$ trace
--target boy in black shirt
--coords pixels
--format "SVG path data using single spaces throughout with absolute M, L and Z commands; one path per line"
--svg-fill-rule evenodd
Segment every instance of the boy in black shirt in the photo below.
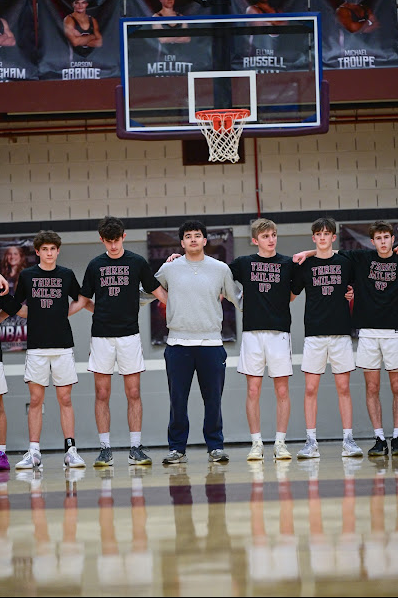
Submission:
M 34 238 L 33 245 L 40 259 L 40 263 L 21 271 L 15 295 L 16 300 L 21 303 L 27 301 L 27 323 L 28 333 L 24 380 L 29 384 L 30 400 L 28 422 L 30 445 L 22 460 L 15 465 L 15 469 L 25 469 L 42 468 L 40 448 L 40 439 L 42 427 L 42 407 L 51 372 L 60 408 L 60 418 L 65 440 L 64 467 L 85 467 L 85 462 L 77 453 L 74 436 L 74 414 L 71 398 L 72 385 L 77 383 L 77 378 L 73 350 L 73 338 L 68 316 L 85 306 L 92 312 L 92 307 L 86 299 L 80 299 L 80 304 L 77 309 L 80 287 L 72 270 L 56 264 L 62 242 L 60 236 L 52 230 L 42 230 Z M 69 306 L 69 296 L 73 301 Z
M 273 221 L 261 218 L 252 223 L 252 241 L 258 248 L 258 253 L 237 258 L 229 265 L 234 279 L 241 283 L 243 288 L 243 330 L 239 361 L 237 371 L 246 375 L 247 385 L 246 411 L 252 442 L 251 448 L 246 460 L 260 460 L 264 458 L 263 445 L 260 427 L 260 397 L 263 378 L 266 365 L 268 369 L 268 375 L 273 378 L 277 405 L 277 428 L 274 446 L 274 458 L 279 459 L 291 459 L 291 455 L 286 446 L 285 441 L 290 412 L 290 399 L 288 381 L 293 372 L 292 367 L 290 330 L 291 322 L 290 306 L 291 294 L 291 283 L 294 265 L 291 257 L 285 256 L 276 252 L 277 238 L 277 227 Z
M 151 293 L 165 304 L 167 300 L 167 293 L 153 275 L 147 262 L 142 256 L 124 249 L 123 242 L 126 236 L 123 222 L 117 218 L 108 216 L 99 221 L 98 229 L 101 242 L 105 245 L 106 252 L 91 260 L 85 272 L 81 293 L 84 297 L 91 298 L 95 293 L 95 303 L 91 334 L 90 354 L 88 366 L 88 370 L 94 372 L 96 398 L 95 403 L 95 414 L 101 448 L 100 453 L 94 463 L 95 467 L 109 466 L 114 464 L 110 441 L 110 413 L 111 377 L 117 362 L 119 373 L 124 376 L 124 383 L 127 400 L 127 417 L 130 433 L 130 451 L 128 459 L 129 464 L 142 465 L 149 465 L 153 462 L 144 452 L 141 444 L 142 404 L 140 393 L 140 373 L 145 371 L 145 366 L 138 324 L 138 317 L 140 301 L 140 282 L 147 293 Z
M 351 336 L 351 322 L 348 302 L 345 296 L 352 279 L 352 270 L 348 259 L 334 254 L 332 244 L 336 237 L 336 222 L 331 218 L 320 218 L 312 224 L 312 237 L 317 249 L 304 264 L 295 267 L 292 289 L 293 295 L 298 295 L 305 288 L 306 297 L 304 323 L 305 327 L 305 337 L 301 370 L 305 373 L 305 391 L 304 406 L 307 434 L 305 446 L 297 454 L 298 458 L 306 459 L 320 456 L 316 436 L 317 398 L 321 374 L 325 372 L 327 360 L 329 358 L 334 376 L 343 428 L 342 457 L 356 457 L 363 456 L 363 452 L 354 441 L 352 433 L 352 402 L 349 384 L 350 374 L 355 368 Z
M 393 437 L 391 441 L 391 452 L 393 456 L 398 455 L 398 285 L 397 273 L 398 267 L 398 256 L 393 248 L 394 238 L 392 225 L 386 221 L 378 220 L 369 226 L 369 235 L 375 250 L 362 249 L 337 251 L 351 262 L 355 277 L 355 295 L 353 311 L 353 326 L 359 330 L 356 365 L 364 370 L 367 410 L 374 429 L 376 442 L 368 452 L 369 457 L 388 455 L 388 448 L 382 424 L 382 413 L 380 399 L 380 371 L 383 360 L 390 379 L 390 385 L 393 396 Z M 313 255 L 313 251 L 305 251 L 294 255 L 294 261 L 301 261 Z
M 359 329 L 356 365 L 363 368 L 366 388 L 366 400 L 369 417 L 373 426 L 376 440 L 375 444 L 368 452 L 369 456 L 388 455 L 388 448 L 382 424 L 382 412 L 380 400 L 380 372 L 382 361 L 388 372 L 393 399 L 393 437 L 391 441 L 391 455 L 398 456 L 398 281 L 397 276 L 398 256 L 393 249 L 394 239 L 392 224 L 384 221 L 376 221 L 369 228 L 369 235 L 375 250 L 339 250 L 339 254 L 343 255 L 351 261 L 355 272 L 355 295 L 353 311 L 354 326 Z

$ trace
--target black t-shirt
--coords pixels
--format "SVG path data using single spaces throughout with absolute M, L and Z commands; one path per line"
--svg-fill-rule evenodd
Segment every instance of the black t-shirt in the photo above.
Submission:
M 349 303 L 345 296 L 348 284 L 352 284 L 352 267 L 350 261 L 338 254 L 334 254 L 331 258 L 323 259 L 314 256 L 309 258 L 301 265 L 295 264 L 293 277 L 292 292 L 298 296 L 304 288 L 306 295 L 304 320 L 305 336 L 338 335 L 349 335 L 352 328 Z
M 375 250 L 361 249 L 357 250 L 339 250 L 339 254 L 348 258 L 353 265 L 355 282 L 355 291 L 353 312 L 354 328 L 392 329 L 398 330 L 398 282 L 397 278 L 398 262 L 398 256 L 394 253 L 390 258 L 380 258 Z
M 22 306 L 19 302 L 15 300 L 13 296 L 9 294 L 4 296 L 0 296 L 0 309 L 7 313 L 9 316 L 13 316 L 20 310 Z M 2 362 L 2 355 L 1 342 L 0 345 L 0 362 Z
M 104 253 L 93 259 L 88 265 L 85 273 L 81 292 L 83 296 L 92 298 L 95 293 L 95 307 L 93 317 L 91 333 L 93 337 L 120 337 L 139 333 L 138 321 L 139 305 L 139 287 L 141 282 L 145 292 L 150 293 L 161 285 L 153 275 L 147 262 L 143 257 L 126 249 L 120 258 L 114 259 Z
M 266 330 L 273 330 L 285 332 L 289 332 L 291 324 L 290 301 L 291 282 L 293 269 L 292 258 L 276 253 L 275 257 L 265 258 L 255 254 L 238 257 L 229 265 L 234 279 L 241 283 L 243 287 L 243 331 Z
M 69 348 L 74 346 L 71 327 L 68 316 L 69 304 L 69 297 L 76 301 L 80 292 L 80 287 L 75 275 L 71 269 L 56 265 L 55 270 L 45 271 L 37 264 L 21 271 L 14 298 L 21 303 L 26 300 L 28 308 L 27 329 L 27 349 L 60 348 Z

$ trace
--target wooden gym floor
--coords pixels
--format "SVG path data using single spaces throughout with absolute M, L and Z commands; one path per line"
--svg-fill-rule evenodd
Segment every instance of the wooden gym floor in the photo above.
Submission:
M 226 446 L 232 460 L 227 464 L 209 464 L 205 447 L 187 447 L 188 463 L 166 467 L 161 464 L 166 448 L 151 448 L 152 467 L 127 466 L 128 449 L 114 451 L 115 466 L 99 470 L 91 467 L 98 451 L 80 452 L 87 464 L 86 470 L 63 471 L 61 453 L 43 453 L 44 472 L 15 472 L 14 465 L 22 456 L 10 454 L 11 472 L 0 472 L 0 596 L 366 596 L 395 596 L 398 580 L 398 461 L 391 458 L 369 459 L 366 452 L 374 442 L 370 439 L 359 442 L 365 453 L 364 459 L 341 458 L 341 442 L 320 442 L 321 459 L 297 461 L 296 454 L 302 444 L 288 444 L 293 454 L 292 461 L 272 461 L 272 444 L 265 445 L 265 463 L 245 461 L 250 444 Z

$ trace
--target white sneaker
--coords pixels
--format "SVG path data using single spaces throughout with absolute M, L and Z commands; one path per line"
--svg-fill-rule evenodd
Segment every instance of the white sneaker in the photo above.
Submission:
M 363 453 L 362 449 L 358 446 L 351 435 L 349 435 L 343 440 L 342 449 L 342 457 L 363 457 Z
M 252 442 L 252 446 L 249 453 L 248 452 L 247 459 L 248 461 L 255 460 L 263 460 L 264 458 L 263 442 L 260 440 L 256 440 Z
M 291 459 L 292 457 L 291 453 L 288 450 L 284 441 L 280 440 L 276 440 L 274 444 L 274 458 L 277 459 Z
M 75 446 L 71 446 L 65 454 L 64 459 L 64 468 L 66 467 L 73 468 L 86 467 L 86 465 L 84 461 L 77 452 L 77 450 Z
M 306 442 L 303 448 L 297 454 L 297 458 L 300 459 L 318 458 L 320 455 L 318 448 L 318 444 L 316 440 L 308 436 L 307 437 Z
M 15 469 L 32 469 L 37 468 L 42 469 L 43 467 L 41 459 L 41 453 L 33 449 L 29 449 L 24 455 L 22 460 L 15 464 Z

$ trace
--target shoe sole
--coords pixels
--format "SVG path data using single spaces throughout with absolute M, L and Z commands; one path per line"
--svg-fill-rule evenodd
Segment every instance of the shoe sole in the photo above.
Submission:
M 274 458 L 277 460 L 290 460 L 292 459 L 292 455 L 278 456 L 274 453 Z
M 353 457 L 351 458 L 359 457 L 363 457 L 363 452 L 361 451 L 362 452 L 349 453 L 345 451 L 342 452 L 342 457 Z
M 64 463 L 63 467 L 65 468 L 63 469 L 68 469 L 85 468 L 86 466 L 86 464 L 85 463 L 81 464 L 70 464 Z
M 113 466 L 114 462 L 113 458 L 112 460 L 111 460 L 107 462 L 102 462 L 98 461 L 94 462 L 93 467 L 99 467 Z
M 247 461 L 263 461 L 264 459 L 264 455 L 260 456 L 247 456 Z
M 388 456 L 388 451 L 382 452 L 373 452 L 369 451 L 368 454 L 369 457 L 383 457 Z
M 320 457 L 320 453 L 315 453 L 317 454 L 307 455 L 302 455 L 298 454 L 297 457 L 297 459 L 304 459 L 318 458 Z
M 152 465 L 152 460 L 150 459 L 143 460 L 141 461 L 137 461 L 133 459 L 128 458 L 128 461 L 129 465 Z
M 19 466 L 15 465 L 15 469 L 18 470 L 41 470 L 43 469 L 43 465 L 41 462 L 41 464 L 33 466 Z
M 166 459 L 162 461 L 162 464 L 166 465 L 170 465 L 183 463 L 187 463 L 188 459 L 186 458 L 180 458 L 182 459 L 170 461 L 166 460 Z
M 209 462 L 229 462 L 229 458 L 224 456 L 224 457 L 217 458 L 209 457 Z

